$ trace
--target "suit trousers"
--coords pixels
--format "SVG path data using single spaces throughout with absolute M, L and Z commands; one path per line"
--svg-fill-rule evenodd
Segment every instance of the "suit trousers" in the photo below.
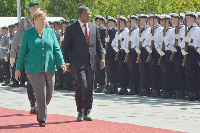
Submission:
M 78 69 L 77 69 L 72 66 L 72 71 L 74 72 L 76 80 L 77 80 L 77 85 L 75 91 L 75 98 L 77 107 L 77 111 L 80 113 L 84 113 L 85 115 L 89 114 L 91 109 L 92 109 L 93 97 L 94 79 L 95 76 L 93 75 L 95 74 L 94 69 L 93 71 L 89 62 L 82 68 Z
M 160 91 L 162 88 L 162 81 L 160 67 L 158 64 L 158 63 L 160 56 L 158 52 L 157 52 L 155 48 L 153 48 L 152 53 L 152 60 L 153 61 L 149 62 L 150 66 L 150 70 L 151 84 L 151 89 L 153 90 Z
M 27 72 L 28 79 L 29 79 L 33 87 L 35 94 L 37 105 L 37 110 L 36 110 L 38 117 L 38 121 L 46 121 L 47 117 L 47 105 L 49 104 L 52 97 L 53 92 L 54 88 L 55 78 L 55 72 L 47 72 L 35 73 Z
M 145 89 L 149 90 L 151 86 L 150 75 L 150 67 L 148 62 L 147 61 L 148 56 L 149 54 L 145 48 L 143 47 L 141 50 L 141 61 L 143 62 L 139 63 L 140 82 L 140 89 Z
M 176 76 L 175 85 L 176 83 L 175 87 L 176 87 L 175 89 L 180 91 L 184 91 L 187 90 L 187 85 L 185 73 L 185 68 L 186 67 L 182 66 L 183 58 L 183 56 L 181 52 L 181 48 L 179 47 L 177 47 L 177 52 L 175 54 L 175 58 L 174 62 L 175 68 L 175 78 Z
M 160 65 L 161 70 L 162 82 L 162 89 L 167 92 L 172 93 L 174 90 L 174 74 L 173 65 L 171 61 L 170 62 L 170 58 L 172 54 L 173 53 L 169 50 L 167 50 L 166 49 L 165 54 L 163 57 L 163 64 Z
M 188 59 L 187 61 L 188 63 L 186 67 L 185 66 L 186 78 L 188 91 L 190 91 L 194 92 L 195 91 L 199 91 L 199 66 L 198 53 L 195 49 L 194 47 L 190 46 L 188 48 L 188 52 L 189 54 L 187 55 Z

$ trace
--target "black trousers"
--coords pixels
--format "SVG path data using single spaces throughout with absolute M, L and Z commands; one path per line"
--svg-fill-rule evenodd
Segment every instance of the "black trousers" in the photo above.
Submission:
M 109 77 L 109 80 L 112 85 L 117 85 L 118 83 L 118 77 L 119 75 L 117 67 L 117 62 L 115 60 L 115 56 L 108 56 L 107 61 L 107 65 L 108 63 L 107 67 L 108 73 L 106 74 L 110 76 L 106 76 Z
M 174 67 L 175 65 L 175 79 L 176 77 L 175 82 L 175 89 L 180 91 L 184 91 L 187 90 L 187 85 L 185 73 L 185 68 L 186 67 L 182 66 L 183 58 L 184 58 L 181 52 L 181 48 L 179 47 L 177 47 L 177 52 L 175 54 Z
M 7 61 L 7 62 L 3 59 L 2 59 L 3 73 L 5 82 L 8 83 L 10 83 L 11 76 L 10 73 L 10 60 Z
M 130 53 L 130 59 L 128 63 L 126 64 L 129 65 L 129 75 L 130 81 L 129 79 L 130 83 L 129 81 L 130 87 L 130 89 L 132 89 L 136 90 L 140 89 L 140 80 L 139 69 L 139 65 L 140 64 L 136 63 L 138 55 L 136 51 L 135 50 L 131 50 Z
M 185 66 L 186 78 L 188 91 L 199 91 L 199 67 L 198 56 L 199 56 L 197 51 L 196 51 L 194 47 L 189 46 L 188 48 L 188 52 L 189 54 L 187 56 L 188 60 L 187 61 L 188 63 L 186 67 Z
M 75 90 L 75 98 L 77 107 L 77 111 L 80 113 L 89 114 L 91 109 L 92 109 L 93 97 L 94 79 L 94 69 L 93 71 L 89 62 L 84 66 L 84 67 L 80 69 L 75 69 L 72 64 L 72 71 L 74 72 L 76 80 L 77 80 L 77 86 Z
M 174 89 L 174 74 L 173 65 L 171 61 L 170 62 L 170 58 L 172 53 L 170 50 L 166 50 L 165 53 L 165 55 L 163 57 L 163 64 L 160 65 L 162 80 L 162 88 L 164 91 L 172 93 Z
M 98 86 L 105 86 L 106 84 L 106 76 L 105 72 L 106 74 L 105 68 L 101 69 L 100 70 L 100 65 L 98 61 L 97 65 L 97 69 L 95 73 L 95 83 L 98 84 L 100 85 Z
M 126 55 L 125 51 L 124 50 L 120 50 L 119 62 L 118 66 L 119 76 L 119 81 L 120 87 L 126 89 L 129 85 L 129 78 L 128 67 L 126 63 L 127 62 L 124 62 Z
M 141 58 L 142 62 L 140 63 L 139 64 L 140 81 L 140 88 L 143 89 L 148 89 L 146 90 L 150 89 L 151 85 L 150 76 L 150 67 L 148 62 L 147 61 L 148 56 L 149 54 L 145 48 L 142 48 L 141 51 Z
M 150 70 L 151 84 L 151 88 L 152 90 L 156 90 L 158 91 L 162 89 L 162 81 L 160 67 L 158 64 L 158 63 L 160 56 L 156 50 L 157 49 L 153 48 L 152 53 L 152 60 L 153 61 L 149 62 L 150 66 Z
M 3 66 L 1 58 L 0 61 L 0 81 L 3 81 L 4 77 L 3 72 Z
M 55 78 L 56 86 L 63 87 L 64 75 L 62 69 L 63 68 L 61 68 L 57 65 L 57 61 L 56 63 L 57 71 L 55 73 Z

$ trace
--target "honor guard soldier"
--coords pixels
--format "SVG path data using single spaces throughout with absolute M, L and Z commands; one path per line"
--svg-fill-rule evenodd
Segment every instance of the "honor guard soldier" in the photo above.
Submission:
M 50 21 L 48 22 L 50 26 L 50 28 L 54 30 L 54 27 L 55 21 Z
M 2 83 L 4 79 L 3 72 L 2 64 L 2 60 L 0 58 L 0 83 Z M 2 37 L 1 26 L 0 29 L 0 43 L 1 41 Z M 0 44 L 0 45 L 1 45 L 2 44 Z
M 15 22 L 15 31 L 17 31 L 19 23 L 18 21 L 16 24 Z
M 111 86 L 111 90 L 110 88 L 106 93 L 107 94 L 117 94 L 118 92 L 118 75 L 119 73 L 117 67 L 117 62 L 115 61 L 116 53 L 114 49 L 112 48 L 111 44 L 113 40 L 115 37 L 115 35 L 118 29 L 115 27 L 116 25 L 117 20 L 111 16 L 108 16 L 107 25 L 108 23 L 108 38 L 105 38 L 105 42 L 109 42 L 108 43 L 106 54 L 106 60 L 108 65 L 107 66 L 107 77 L 109 77 L 110 82 Z
M 186 67 L 182 66 L 183 58 L 183 56 L 181 52 L 181 46 L 183 46 L 184 48 L 185 43 L 184 39 L 185 35 L 185 24 L 184 26 L 183 21 L 185 18 L 185 14 L 181 13 L 179 14 L 175 13 L 174 15 L 175 29 L 175 47 L 177 50 L 177 52 L 173 52 L 173 53 L 170 59 L 173 63 L 174 61 L 175 83 L 175 92 L 173 98 L 180 99 L 184 98 L 185 92 L 187 90 L 187 86 L 185 74 L 185 68 Z
M 140 57 L 140 61 L 137 60 L 137 61 L 139 64 L 140 82 L 140 88 L 138 94 L 140 96 L 148 96 L 149 94 L 150 89 L 151 85 L 150 76 L 150 69 L 148 61 L 147 63 L 147 58 L 150 52 L 151 54 L 152 52 L 152 51 L 150 47 L 151 41 L 151 28 L 147 25 L 146 24 L 147 18 L 148 20 L 148 15 L 142 14 L 141 14 L 137 17 L 139 17 L 139 23 L 141 30 L 141 36 L 139 38 L 140 43 L 139 48 L 141 52 L 140 56 L 138 55 L 139 56 L 138 59 Z
M 10 38 L 9 39 L 10 49 L 12 46 L 12 42 L 14 38 L 16 32 L 15 27 L 15 25 L 13 24 L 11 25 L 9 25 Z M 19 82 L 15 79 L 15 66 L 16 68 L 15 64 L 12 68 L 12 77 L 11 79 L 13 82 L 14 83 L 9 86 L 13 87 L 18 87 L 19 86 Z
M 33 1 L 32 1 L 28 4 L 29 10 L 31 14 L 30 16 L 22 19 L 21 20 L 14 38 L 13 41 L 11 49 L 10 58 L 10 63 L 12 67 L 13 67 L 18 54 L 18 51 L 20 46 L 21 40 L 23 33 L 26 29 L 29 29 L 34 27 L 31 21 L 32 17 L 32 15 L 39 7 L 40 1 L 35 0 Z M 31 84 L 29 80 L 28 79 L 27 88 L 28 98 L 30 102 L 31 109 L 30 112 L 31 114 L 35 114 L 36 112 L 35 110 L 36 106 L 35 101 L 36 103 L 35 94 L 34 96 L 34 91 Z M 21 83 L 21 85 L 25 85 L 25 79 L 26 77 L 25 70 L 23 69 L 20 81 Z M 48 25 L 47 27 L 49 27 Z
M 129 84 L 129 80 L 128 67 L 126 63 L 124 62 L 126 54 L 127 53 L 130 51 L 127 48 L 128 44 L 129 32 L 128 28 L 126 26 L 127 19 L 126 18 L 122 16 L 118 16 L 119 21 L 118 22 L 119 29 L 118 30 L 116 34 L 114 39 L 113 40 L 111 46 L 112 44 L 112 46 L 116 53 L 117 51 L 116 60 L 117 60 L 119 64 L 118 63 L 119 78 L 119 82 L 121 89 L 118 94 L 121 95 L 123 95 L 128 92 L 127 89 L 127 88 Z M 118 32 L 120 29 L 120 33 Z
M 9 28 L 6 26 L 5 26 L 1 28 L 2 32 L 2 36 L 3 35 L 1 40 L 0 47 L 0 59 L 2 63 L 3 72 L 5 83 L 1 86 L 6 86 L 10 84 L 10 71 L 9 56 L 8 58 L 10 49 L 9 39 L 10 37 L 8 30 Z
M 172 61 L 171 63 L 170 58 L 172 54 L 172 52 L 177 52 L 176 48 L 174 47 L 175 43 L 175 28 L 172 28 L 170 25 L 170 21 L 171 17 L 168 15 L 163 14 L 161 15 L 160 16 L 160 23 L 164 28 L 164 32 L 165 34 L 163 38 L 164 43 L 163 41 L 162 48 L 164 52 L 165 50 L 165 55 L 163 56 L 163 60 L 161 64 L 160 62 L 161 74 L 162 80 L 162 84 L 163 94 L 159 97 L 164 98 L 168 98 L 172 97 L 172 96 L 174 89 L 174 71 Z
M 95 90 L 95 93 L 103 93 L 101 92 L 105 91 L 105 87 L 106 85 L 105 81 L 106 79 L 105 72 L 105 68 L 101 69 L 100 69 L 101 67 L 98 61 L 97 64 L 97 68 L 95 76 L 95 83 L 99 85 L 97 85 L 97 90 Z M 101 42 L 103 46 L 104 52 L 105 55 L 105 41 L 106 33 L 106 29 L 103 24 L 104 20 L 104 16 L 103 18 L 101 15 L 95 15 L 95 22 L 94 22 L 98 27 L 98 28 L 100 35 Z
M 139 29 L 137 25 L 138 19 L 138 17 L 134 15 L 128 15 L 129 20 L 131 28 L 127 27 L 132 30 L 130 32 L 129 40 L 131 43 L 127 45 L 132 45 L 127 47 L 129 49 L 130 53 L 130 55 L 129 60 L 126 61 L 129 68 L 129 75 L 130 81 L 129 80 L 130 87 L 130 91 L 125 95 L 136 95 L 138 91 L 140 88 L 140 82 L 139 69 L 139 65 L 140 64 L 136 63 L 138 55 L 138 53 L 142 53 L 141 52 L 139 48 Z M 127 54 L 126 56 L 128 56 Z
M 63 79 L 64 75 L 62 69 L 63 68 L 60 68 L 57 64 L 57 71 L 55 73 L 55 90 L 60 90 L 64 89 L 63 87 L 64 77 Z M 54 28 L 56 29 L 54 29 L 56 36 L 57 39 L 60 45 L 61 31 L 61 22 L 59 21 L 55 21 L 55 25 Z
M 175 23 L 174 16 L 176 13 L 169 13 L 170 18 L 171 16 L 170 21 L 170 25 L 171 27 L 175 27 Z
M 152 55 L 148 55 L 152 57 L 148 57 L 152 59 L 148 61 L 150 65 L 150 69 L 151 83 L 151 91 L 150 96 L 153 97 L 158 97 L 160 95 L 160 91 L 162 88 L 162 81 L 160 67 L 158 64 L 159 58 L 160 58 L 160 54 L 156 50 L 161 51 L 162 42 L 163 36 L 163 28 L 160 24 L 160 19 L 158 15 L 156 14 L 149 14 L 150 18 L 150 23 L 152 37 L 151 35 L 151 43 Z
M 182 49 L 182 52 L 184 56 L 187 56 L 187 64 L 185 67 L 186 75 L 187 87 L 189 94 L 188 100 L 193 101 L 193 100 L 197 100 L 199 95 L 198 96 L 199 90 L 199 61 L 198 57 L 200 53 L 200 29 L 196 23 L 196 19 L 197 17 L 195 13 L 196 12 L 187 11 L 186 13 L 186 17 L 187 25 L 189 25 L 187 32 L 187 35 L 184 40 L 188 43 L 188 51 L 187 51 L 187 47 L 184 46 Z M 186 51 L 187 52 L 189 53 L 187 55 Z

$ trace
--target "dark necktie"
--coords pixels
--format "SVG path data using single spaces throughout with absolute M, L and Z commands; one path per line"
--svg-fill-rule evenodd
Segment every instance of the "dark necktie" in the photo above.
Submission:
M 85 27 L 85 38 L 89 46 L 89 34 L 88 29 L 86 24 L 82 25 Z

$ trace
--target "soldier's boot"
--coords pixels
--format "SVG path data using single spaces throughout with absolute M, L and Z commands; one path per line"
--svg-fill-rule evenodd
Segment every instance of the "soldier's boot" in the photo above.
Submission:
M 177 97 L 175 98 L 179 99 L 183 99 L 185 97 L 185 93 L 181 91 L 180 91 Z
M 172 95 L 168 92 L 164 91 L 163 95 L 162 95 L 158 98 L 170 98 Z
M 30 110 L 30 114 L 36 114 L 36 100 L 30 100 L 30 105 L 31 109 Z
M 151 97 L 156 97 L 160 96 L 160 95 L 159 91 L 155 90 L 152 90 L 151 93 Z
M 173 96 L 169 98 L 171 99 L 176 99 L 179 95 L 180 91 L 179 90 L 175 90 L 173 95 L 171 95 Z
M 133 89 L 130 89 L 130 91 L 124 94 L 127 95 L 137 95 L 137 90 Z
M 189 95 L 188 99 L 189 101 L 193 101 L 198 100 L 198 94 L 195 92 L 191 92 Z

